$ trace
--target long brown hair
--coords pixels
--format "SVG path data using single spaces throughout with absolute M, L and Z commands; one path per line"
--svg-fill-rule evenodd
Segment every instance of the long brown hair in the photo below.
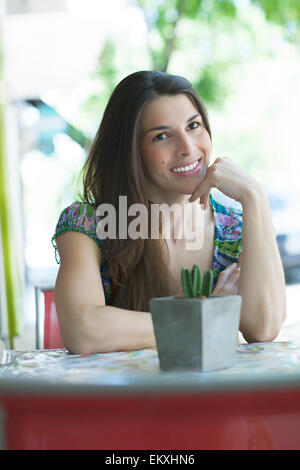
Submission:
M 104 203 L 112 204 L 116 211 L 116 231 L 118 235 L 119 215 L 119 196 L 127 196 L 127 206 L 136 203 L 143 204 L 148 210 L 148 227 L 151 227 L 151 203 L 145 195 L 146 182 L 144 166 L 140 153 L 140 117 L 144 106 L 154 99 L 166 95 L 186 94 L 192 101 L 201 115 L 205 126 L 211 138 L 210 127 L 205 107 L 189 81 L 180 76 L 154 71 L 138 71 L 123 79 L 114 90 L 105 109 L 99 128 L 89 150 L 88 157 L 83 168 L 83 199 L 95 208 Z M 139 238 L 135 240 L 129 237 L 125 239 L 104 239 L 107 261 L 107 274 L 112 280 L 112 288 L 109 300 L 110 305 L 138 311 L 149 311 L 148 301 L 153 297 L 174 295 L 174 280 L 168 268 L 168 262 L 163 247 L 164 239 Z M 128 215 L 128 225 L 132 219 Z M 158 231 L 161 236 L 161 223 Z

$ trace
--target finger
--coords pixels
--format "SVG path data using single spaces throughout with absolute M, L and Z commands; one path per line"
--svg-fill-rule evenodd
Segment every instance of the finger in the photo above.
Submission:
M 200 197 L 200 204 L 203 204 L 204 208 L 205 211 L 207 209 L 209 205 L 209 201 L 210 191 L 209 192 L 205 194 Z
M 225 285 L 225 284 L 228 280 L 229 277 L 237 266 L 237 265 L 238 264 L 234 263 L 225 268 L 219 275 L 218 278 L 216 285 L 216 287 L 220 288 Z
M 238 267 L 236 268 L 235 268 L 229 277 L 227 282 L 226 285 L 230 288 L 236 285 L 239 280 L 240 274 L 240 268 Z
M 200 197 L 201 198 L 205 195 L 210 192 L 211 186 L 207 183 L 203 183 L 205 184 L 200 184 L 197 188 L 192 194 L 188 200 L 190 201 L 188 202 L 192 202 L 196 200 Z
M 237 267 L 235 271 L 236 271 L 236 282 L 234 283 L 238 283 L 240 276 L 240 267 Z
M 238 293 L 238 283 L 232 287 L 228 292 L 228 295 L 237 295 Z
M 216 286 L 215 290 L 213 292 L 214 295 L 231 295 L 236 294 L 238 293 L 239 281 L 239 277 L 238 275 L 229 279 L 223 286 L 219 287 Z
M 211 297 L 216 296 L 233 295 L 238 294 L 238 283 L 237 283 L 233 286 L 229 288 L 226 284 L 223 288 L 219 289 L 217 289 L 215 288 L 211 295 L 213 296 Z
M 219 275 L 218 281 L 212 293 L 212 296 L 227 295 L 231 295 L 238 294 L 238 289 L 239 283 L 238 285 L 240 274 L 240 268 L 238 267 L 232 268 L 237 265 L 235 263 L 232 265 L 230 265 L 223 271 Z
M 213 167 L 209 167 L 207 170 L 205 178 L 197 187 L 188 200 L 191 202 L 195 201 L 197 199 L 210 193 L 210 192 L 212 185 L 210 181 L 211 169 Z

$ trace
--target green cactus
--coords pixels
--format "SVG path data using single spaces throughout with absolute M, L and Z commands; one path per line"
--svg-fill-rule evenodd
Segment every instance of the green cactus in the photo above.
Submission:
M 192 270 L 190 272 L 188 269 L 182 268 L 181 273 L 182 285 L 185 298 L 197 298 L 201 296 L 211 297 L 213 280 L 213 275 L 212 270 L 209 270 L 204 274 L 203 279 L 200 271 L 198 266 L 194 265 Z
M 194 265 L 192 271 L 193 292 L 193 297 L 197 297 L 201 295 L 202 285 L 202 276 L 200 271 L 197 265 Z
M 213 279 L 213 275 L 212 270 L 208 270 L 204 275 L 203 279 L 202 290 L 202 295 L 206 296 L 207 297 L 211 297 L 212 287 Z
M 190 298 L 193 296 L 192 285 L 192 278 L 191 273 L 188 269 L 184 269 L 184 267 L 181 271 L 181 275 L 182 283 L 183 288 L 185 297 Z

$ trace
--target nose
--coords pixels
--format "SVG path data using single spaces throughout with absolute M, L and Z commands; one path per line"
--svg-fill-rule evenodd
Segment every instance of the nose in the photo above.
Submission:
M 184 134 L 182 134 L 177 137 L 176 144 L 176 155 L 178 156 L 182 156 L 182 157 L 191 155 L 192 153 L 193 148 L 191 140 L 189 135 Z

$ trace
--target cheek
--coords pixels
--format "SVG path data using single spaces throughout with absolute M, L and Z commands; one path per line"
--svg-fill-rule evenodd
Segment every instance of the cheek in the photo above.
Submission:
M 211 151 L 211 144 L 209 141 L 206 148 L 206 157 L 207 163 L 208 165 L 210 161 Z
M 150 152 L 144 152 L 143 157 L 143 158 L 145 165 L 148 169 L 148 170 L 160 172 L 159 171 L 165 168 L 166 163 L 166 159 L 161 154 L 161 152 L 153 150 Z
M 207 131 L 205 131 L 205 135 L 202 135 L 201 142 L 200 140 L 199 145 L 204 152 L 207 160 L 209 163 L 210 158 L 211 150 L 212 149 L 211 140 Z
M 212 146 L 211 141 L 208 135 L 208 139 L 206 140 L 208 140 L 207 144 L 208 154 L 212 153 L 211 152 Z

